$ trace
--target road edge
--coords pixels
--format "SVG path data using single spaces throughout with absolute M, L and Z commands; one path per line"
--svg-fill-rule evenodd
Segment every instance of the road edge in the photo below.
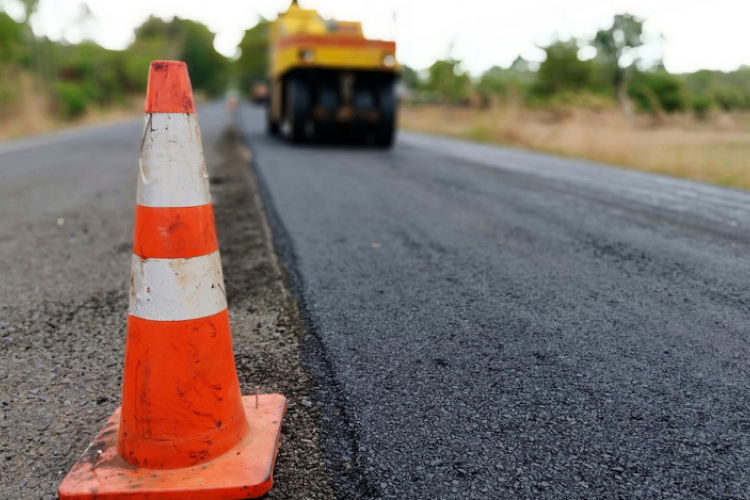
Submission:
M 292 239 L 279 214 L 266 179 L 258 166 L 259 160 L 247 125 L 243 120 L 240 107 L 232 114 L 244 144 L 251 152 L 248 168 L 258 187 L 260 202 L 270 230 L 274 253 L 285 282 L 297 305 L 305 334 L 300 341 L 300 351 L 303 367 L 310 372 L 313 382 L 311 397 L 318 408 L 321 443 L 328 473 L 333 480 L 334 493 L 339 498 L 378 499 L 382 497 L 378 489 L 366 475 L 361 463 L 359 444 L 358 422 L 347 413 L 345 405 L 346 398 L 338 381 L 305 296 L 305 282 L 299 270 L 297 255 Z

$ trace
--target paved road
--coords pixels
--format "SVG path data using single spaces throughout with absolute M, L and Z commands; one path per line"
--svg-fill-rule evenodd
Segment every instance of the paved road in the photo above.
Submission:
M 318 396 L 325 426 L 325 438 L 342 497 L 410 499 L 585 498 L 750 498 L 750 346 L 750 194 L 552 157 L 402 132 L 392 151 L 320 147 L 293 147 L 264 135 L 262 110 L 244 107 L 240 116 L 252 148 L 281 253 L 296 285 L 314 337 L 307 347 L 306 360 L 323 386 Z

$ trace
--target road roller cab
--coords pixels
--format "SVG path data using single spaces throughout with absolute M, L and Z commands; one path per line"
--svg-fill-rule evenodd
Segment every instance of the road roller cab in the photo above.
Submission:
M 395 42 L 365 39 L 360 22 L 345 22 L 323 19 L 315 10 L 303 9 L 295 2 L 271 24 L 270 45 L 268 119 L 268 132 L 274 134 L 280 133 L 294 142 L 311 141 L 325 138 L 344 139 L 359 139 L 382 146 L 391 146 L 394 137 L 396 116 L 395 82 L 397 73 Z

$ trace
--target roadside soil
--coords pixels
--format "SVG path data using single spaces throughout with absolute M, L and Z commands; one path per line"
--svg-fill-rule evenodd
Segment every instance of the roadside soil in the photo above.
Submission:
M 287 397 L 289 407 L 284 422 L 274 479 L 275 483 L 267 498 L 283 499 L 332 499 L 333 495 L 319 445 L 317 414 L 310 397 L 311 379 L 301 364 L 299 343 L 305 333 L 296 304 L 284 280 L 272 246 L 272 237 L 261 204 L 256 182 L 248 167 L 250 153 L 240 142 L 238 132 L 233 128 L 226 131 L 219 145 L 222 160 L 211 174 L 213 200 L 233 332 L 235 358 L 243 394 L 252 394 L 257 384 L 262 393 L 279 392 Z
M 126 279 L 121 286 L 90 296 L 60 295 L 61 299 L 43 299 L 29 307 L 17 307 L 11 301 L 0 305 L 0 500 L 33 499 L 55 500 L 58 484 L 119 403 L 127 305 Z M 203 144 L 213 160 L 209 162 L 214 208 L 224 269 L 237 368 L 243 394 L 252 394 L 259 385 L 261 392 L 280 392 L 286 396 L 290 405 L 284 422 L 271 499 L 333 499 L 319 445 L 316 410 L 308 398 L 312 381 L 300 363 L 299 342 L 304 333 L 295 302 L 286 287 L 272 247 L 269 230 L 248 165 L 249 152 L 241 145 L 235 129 L 226 129 L 217 145 Z M 108 250 L 113 261 L 126 262 L 132 242 L 119 242 Z

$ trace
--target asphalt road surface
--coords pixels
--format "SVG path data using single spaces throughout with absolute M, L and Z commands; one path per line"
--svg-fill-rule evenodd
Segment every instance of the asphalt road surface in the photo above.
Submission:
M 264 134 L 262 109 L 244 107 L 240 114 L 282 258 L 294 283 L 312 335 L 305 348 L 306 361 L 321 386 L 316 398 L 323 411 L 324 439 L 341 498 L 438 499 L 719 498 L 750 498 L 750 386 L 748 336 L 750 332 L 750 194 L 576 161 L 403 132 L 393 150 L 289 145 Z
M 253 197 L 220 151 L 230 119 L 219 104 L 199 112 L 209 170 L 218 174 L 214 194 L 241 380 L 246 391 L 258 380 L 258 357 L 287 381 L 262 380 L 292 396 L 277 473 L 276 498 L 326 498 L 313 420 L 318 412 L 324 455 L 339 499 L 401 499 L 750 498 L 750 389 L 748 381 L 750 194 L 552 157 L 402 132 L 394 149 L 294 146 L 264 136 L 262 109 L 243 107 L 238 117 L 253 149 L 254 164 L 279 253 L 295 288 L 309 330 L 302 356 L 317 388 L 311 401 L 305 397 L 307 380 L 295 370 L 294 343 L 277 328 L 295 330 L 261 288 L 275 280 L 251 254 L 264 248 L 257 214 L 241 199 Z M 118 403 L 131 247 L 137 156 L 141 120 L 0 144 L 0 413 L 0 498 L 53 498 L 59 480 Z M 286 339 L 278 353 L 269 352 L 273 337 Z

